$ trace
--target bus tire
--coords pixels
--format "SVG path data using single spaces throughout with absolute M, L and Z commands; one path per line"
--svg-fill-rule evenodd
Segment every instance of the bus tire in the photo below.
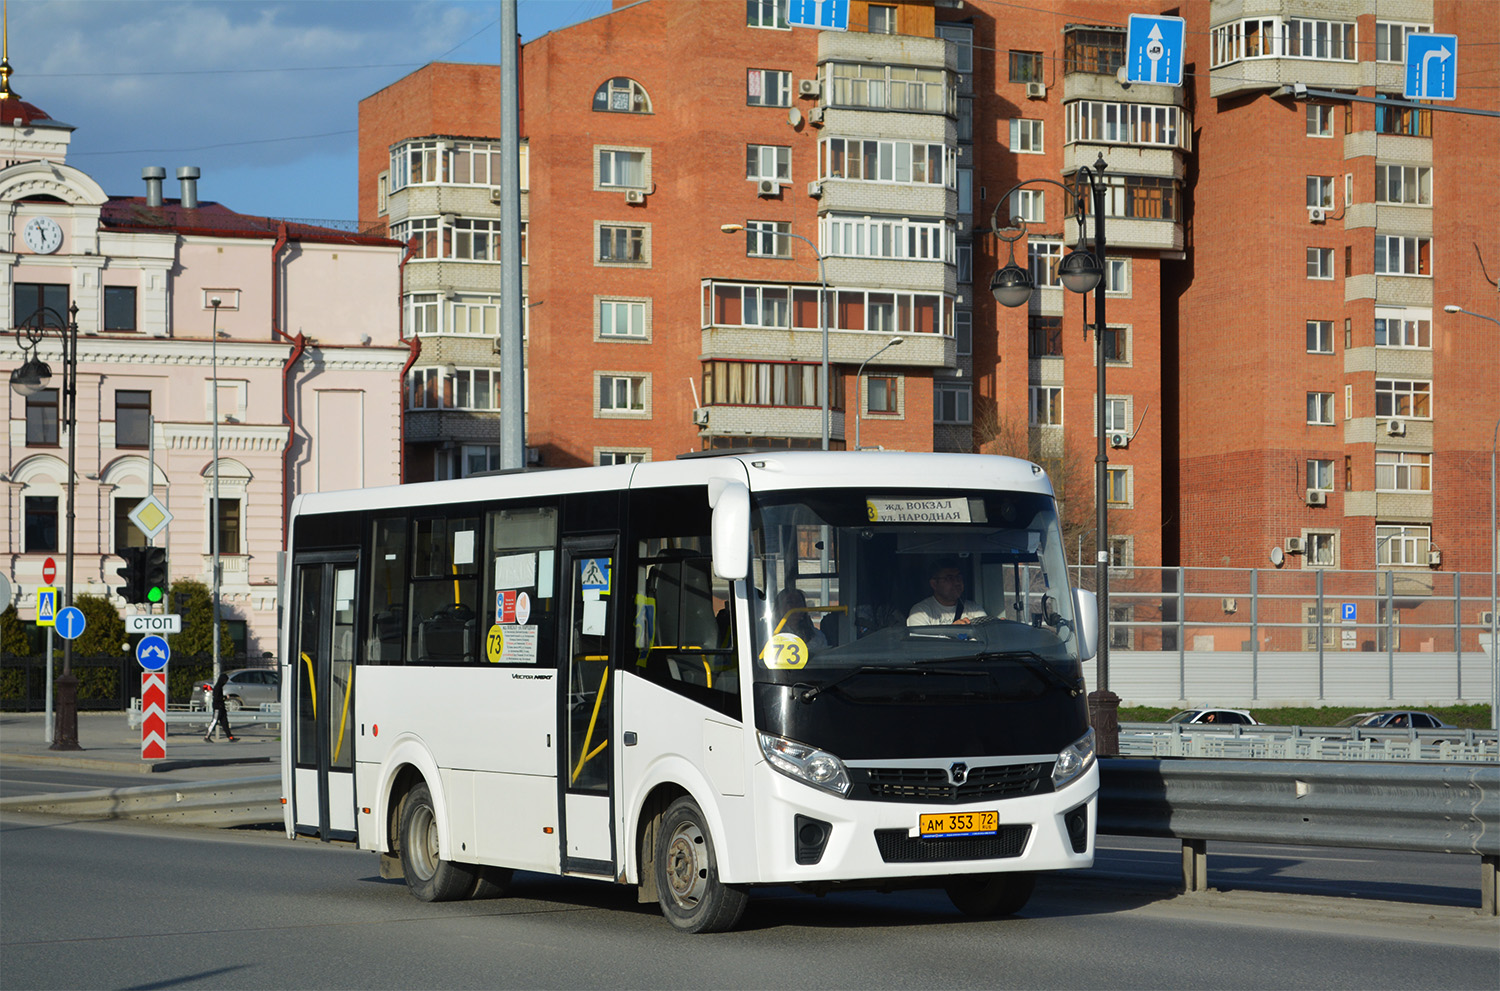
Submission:
M 969 876 L 950 879 L 944 889 L 955 907 L 964 914 L 977 917 L 1009 916 L 1021 910 L 1030 899 L 1035 887 L 1035 874 L 1025 872 L 1013 872 Z
M 469 893 L 468 898 L 474 900 L 492 899 L 506 896 L 509 892 L 514 872 L 510 869 L 487 865 L 478 865 L 472 868 L 475 875 L 474 889 Z
M 741 889 L 723 884 L 719 879 L 714 844 L 701 809 L 692 798 L 682 797 L 672 803 L 664 814 L 657 830 L 654 863 L 659 902 L 665 917 L 678 930 L 690 933 L 721 932 L 733 928 L 743 913 L 749 896 Z
M 420 900 L 430 902 L 455 900 L 468 896 L 476 887 L 476 868 L 440 859 L 436 813 L 428 785 L 421 782 L 414 786 L 403 804 L 400 823 L 401 861 L 405 880 L 412 894 Z

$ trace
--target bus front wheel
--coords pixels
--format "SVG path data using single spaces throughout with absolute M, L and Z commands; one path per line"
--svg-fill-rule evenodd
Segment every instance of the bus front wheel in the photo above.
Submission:
M 981 917 L 1007 916 L 1018 912 L 1029 900 L 1035 888 L 1035 875 L 1031 873 L 1016 872 L 969 876 L 950 879 L 945 891 L 956 908 L 967 915 Z
M 655 869 L 658 894 L 664 916 L 678 929 L 688 933 L 721 932 L 733 928 L 743 913 L 748 897 L 743 890 L 723 884 L 719 879 L 714 845 L 702 811 L 691 798 L 683 797 L 673 802 L 664 815 L 656 832 Z
M 427 784 L 423 781 L 413 788 L 403 804 L 400 823 L 401 861 L 405 879 L 412 894 L 420 900 L 432 902 L 464 898 L 475 890 L 477 879 L 472 866 L 442 860 L 439 855 L 439 837 L 434 804 Z

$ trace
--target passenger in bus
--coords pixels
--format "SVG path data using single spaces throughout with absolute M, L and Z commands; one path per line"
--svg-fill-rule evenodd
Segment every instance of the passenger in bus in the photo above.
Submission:
M 828 643 L 824 635 L 812 622 L 808 609 L 805 595 L 801 590 L 794 587 L 788 587 L 779 592 L 776 598 L 776 611 L 779 618 L 776 632 L 794 634 L 803 640 L 810 649 L 820 649 L 826 647 Z
M 934 594 L 914 604 L 907 617 L 906 626 L 965 625 L 988 617 L 976 603 L 965 601 L 962 597 L 965 587 L 961 564 L 956 558 L 945 558 L 937 561 L 930 572 L 929 584 Z

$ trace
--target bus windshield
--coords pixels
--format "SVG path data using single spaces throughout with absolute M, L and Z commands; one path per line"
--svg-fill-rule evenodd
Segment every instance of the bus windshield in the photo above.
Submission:
M 1083 702 L 1079 642 L 1054 500 L 1039 493 L 952 491 L 862 491 L 839 489 L 757 496 L 752 527 L 752 638 L 759 728 L 854 757 L 896 748 L 885 740 L 924 733 L 922 747 L 949 754 L 1037 753 L 1067 745 L 1078 735 Z

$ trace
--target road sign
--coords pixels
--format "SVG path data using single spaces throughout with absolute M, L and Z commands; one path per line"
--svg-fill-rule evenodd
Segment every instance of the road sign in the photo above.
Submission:
M 153 634 L 145 637 L 138 643 L 136 651 L 137 660 L 146 671 L 160 671 L 165 667 L 170 657 L 170 648 L 167 642 L 163 637 Z
M 580 563 L 581 588 L 585 591 L 595 590 L 608 593 L 609 587 L 609 574 L 610 560 L 606 558 L 599 559 L 583 559 Z
M 1457 50 L 1457 35 L 1445 34 L 1409 34 L 1406 39 L 1405 83 L 1404 94 L 1407 99 L 1456 100 Z
M 1343 602 L 1341 605 L 1341 621 L 1344 623 L 1353 623 L 1357 622 L 1357 602 Z
M 57 588 L 44 586 L 37 589 L 37 617 L 36 622 L 38 626 L 55 626 L 58 605 Z
M 168 526 L 174 517 L 166 507 L 153 494 L 149 494 L 129 512 L 128 518 L 148 539 L 152 539 Z
M 3 611 L 9 607 L 12 596 L 12 587 L 8 579 L 2 574 L 0 574 L 0 611 Z
M 81 610 L 73 606 L 68 606 L 58 611 L 56 615 L 56 628 L 59 635 L 68 640 L 77 639 L 84 631 L 87 625 L 86 619 Z
M 828 30 L 846 31 L 848 26 L 849 0 L 790 0 L 788 12 L 788 25 L 795 27 L 807 27 Z
M 42 568 L 42 577 L 44 584 L 50 585 L 56 580 L 56 564 L 55 559 L 49 556 L 44 560 Z
M 1184 19 L 1179 17 L 1130 14 L 1125 55 L 1126 81 L 1134 83 L 1151 83 L 1181 86 L 1185 28 Z
M 141 755 L 143 760 L 159 760 L 165 758 L 167 695 L 167 677 L 165 671 L 146 671 L 141 674 L 142 738 L 142 748 Z
M 161 633 L 176 634 L 181 632 L 181 617 L 178 613 L 164 615 L 136 615 L 126 617 L 127 633 Z

